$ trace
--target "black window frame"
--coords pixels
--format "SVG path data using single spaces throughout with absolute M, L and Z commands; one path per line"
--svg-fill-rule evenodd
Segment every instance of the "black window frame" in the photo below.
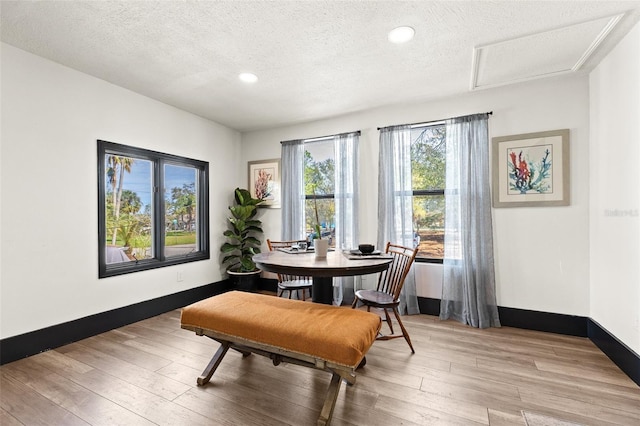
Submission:
M 318 195 L 310 194 L 305 194 L 305 202 L 309 200 L 334 200 L 334 204 L 335 202 L 335 194 L 331 193 L 332 194 L 316 194 Z M 313 242 L 311 239 L 310 243 L 312 248 Z M 335 227 L 334 230 L 335 232 Z
M 159 268 L 210 259 L 209 216 L 209 166 L 208 162 L 102 140 L 98 140 L 98 238 L 99 278 L 103 278 Z M 152 199 L 153 235 L 152 241 L 154 258 L 120 263 L 106 264 L 106 168 L 105 155 L 116 155 L 126 157 L 134 157 L 152 162 L 152 182 L 154 195 Z M 196 230 L 197 234 L 198 250 L 181 256 L 166 257 L 164 252 L 165 242 L 165 233 L 164 224 L 165 220 L 164 185 L 164 165 L 172 165 L 193 168 L 197 170 L 197 213 L 198 221 Z
M 445 196 L 445 190 L 443 187 L 442 189 L 420 190 L 416 190 L 412 189 L 412 197 L 419 196 Z M 443 258 L 437 258 L 421 256 L 418 254 L 414 261 L 417 263 L 422 263 L 443 264 L 444 260 Z M 444 122 L 440 121 L 435 122 L 431 122 L 416 124 L 412 125 L 412 129 L 415 128 L 423 128 L 439 126 L 444 126 Z
M 440 195 L 444 196 L 446 190 L 442 189 L 443 190 L 413 190 L 412 196 L 440 196 Z M 443 264 L 444 259 L 440 258 L 426 257 L 417 255 L 414 261 L 417 263 L 424 263 Z
M 333 193 L 317 194 L 304 194 L 305 203 L 309 200 L 333 200 L 335 204 L 335 183 L 334 181 Z M 329 142 L 333 143 L 333 138 L 338 135 L 333 135 L 327 136 L 307 139 L 303 140 L 304 148 L 306 152 L 306 145 L 316 143 L 322 143 Z M 313 245 L 313 240 L 310 240 L 311 248 Z M 303 175 L 303 185 L 306 183 Z M 335 157 L 334 159 L 334 165 L 335 163 Z M 306 236 L 309 238 L 309 235 Z M 335 241 L 332 243 L 335 244 Z
M 334 199 L 335 201 L 335 194 L 329 193 L 331 194 L 319 194 L 315 195 L 311 194 L 305 194 L 305 200 L 315 200 Z

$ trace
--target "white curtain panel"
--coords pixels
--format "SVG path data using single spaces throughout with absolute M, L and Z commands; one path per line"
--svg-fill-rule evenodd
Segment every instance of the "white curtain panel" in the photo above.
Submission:
M 281 204 L 282 226 L 282 240 L 291 240 L 306 239 L 305 221 L 304 212 L 305 204 L 304 181 L 304 144 L 303 140 L 282 141 L 281 152 L 281 192 L 282 200 Z
M 358 248 L 358 217 L 359 197 L 358 191 L 359 135 L 356 133 L 340 134 L 334 137 L 335 169 L 335 192 L 336 248 L 343 250 Z
M 443 285 L 440 319 L 453 319 L 465 324 L 481 328 L 500 327 L 495 292 L 495 283 L 489 164 L 488 114 L 479 114 L 446 120 L 446 149 L 445 226 Z
M 379 169 L 378 228 L 377 247 L 383 250 L 387 242 L 413 248 L 413 226 L 411 164 L 411 127 L 408 125 L 386 127 L 380 130 Z M 405 281 L 400 301 L 400 313 L 419 314 L 414 271 L 414 267 L 412 267 Z
M 349 250 L 357 247 L 359 242 L 358 223 L 359 199 L 358 195 L 359 133 L 354 132 L 334 136 L 335 178 L 335 205 L 336 239 L 335 245 L 337 250 Z M 334 304 L 338 305 L 344 302 L 348 304 L 352 303 L 354 297 L 354 277 L 340 277 L 334 279 Z

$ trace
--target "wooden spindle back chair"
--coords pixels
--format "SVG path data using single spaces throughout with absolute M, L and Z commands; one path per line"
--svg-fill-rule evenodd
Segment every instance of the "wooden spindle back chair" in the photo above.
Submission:
M 385 253 L 389 254 L 394 258 L 388 269 L 380 273 L 378 284 L 376 290 L 358 290 L 355 294 L 355 299 L 351 308 L 356 308 L 359 301 L 366 307 L 369 312 L 372 307 L 382 309 L 385 315 L 385 319 L 391 332 L 391 335 L 380 335 L 377 340 L 386 340 L 403 337 L 407 342 L 413 354 L 415 352 L 408 333 L 405 328 L 401 320 L 398 309 L 400 302 L 400 295 L 407 276 L 418 252 L 418 248 L 410 248 L 389 243 L 386 246 Z M 402 334 L 395 335 L 393 329 L 391 318 L 389 314 L 390 309 L 393 313 L 401 329 Z
M 312 278 L 308 276 L 302 276 L 283 274 L 278 274 L 278 296 L 282 296 L 285 291 L 288 291 L 289 300 L 292 298 L 292 293 L 296 291 L 298 299 L 306 300 L 306 296 L 305 294 L 308 289 L 310 297 L 311 296 Z M 280 248 L 289 249 L 293 246 L 299 243 L 306 243 L 306 240 L 273 241 L 267 238 L 267 244 L 271 252 Z

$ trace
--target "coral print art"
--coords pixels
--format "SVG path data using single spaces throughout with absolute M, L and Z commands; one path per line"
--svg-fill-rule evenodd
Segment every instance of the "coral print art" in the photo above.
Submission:
M 492 138 L 492 194 L 494 207 L 535 207 L 566 206 L 570 205 L 570 129 L 559 129 L 549 131 L 496 137 Z
M 553 149 L 552 145 L 540 145 L 536 146 L 515 148 L 507 150 L 508 160 L 508 193 L 512 195 L 537 193 L 544 194 L 553 192 L 553 178 L 552 173 Z
M 255 194 L 256 198 L 261 199 L 266 199 L 273 195 L 274 185 L 273 179 L 274 171 L 275 170 L 262 168 L 257 170 L 257 175 L 255 178 Z
M 248 189 L 253 197 L 264 200 L 258 207 L 276 208 L 280 208 L 280 159 L 271 159 L 269 160 L 252 161 L 248 162 Z

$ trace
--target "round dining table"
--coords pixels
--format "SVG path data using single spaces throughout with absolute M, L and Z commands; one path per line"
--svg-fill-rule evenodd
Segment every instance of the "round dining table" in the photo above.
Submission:
M 365 275 L 380 272 L 386 270 L 392 261 L 392 257 L 384 254 L 368 256 L 362 256 L 353 255 L 349 252 L 329 251 L 325 258 L 318 258 L 313 251 L 275 250 L 254 255 L 253 260 L 260 269 L 275 273 L 312 277 L 312 301 L 317 303 L 332 304 L 333 300 L 333 277 Z

